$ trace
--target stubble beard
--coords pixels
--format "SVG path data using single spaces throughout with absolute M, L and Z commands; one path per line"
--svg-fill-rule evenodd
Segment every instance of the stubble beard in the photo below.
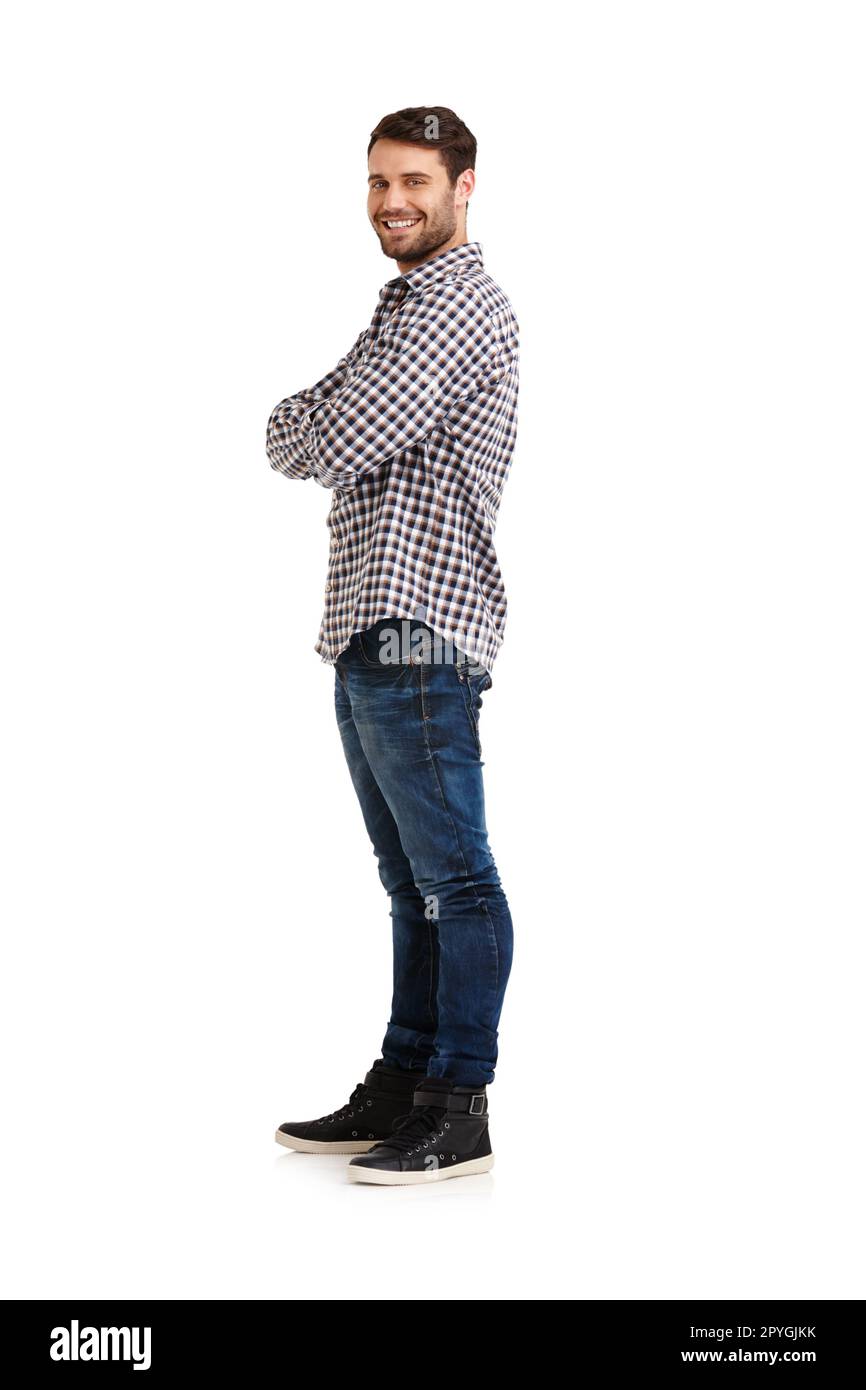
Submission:
M 421 227 L 417 242 L 414 238 L 410 246 L 402 247 L 393 245 L 389 248 L 377 225 L 377 232 L 383 252 L 389 259 L 398 259 L 403 263 L 414 263 L 425 259 L 454 237 L 457 227 L 457 218 L 451 206 L 447 208 L 439 208 L 427 215 Z

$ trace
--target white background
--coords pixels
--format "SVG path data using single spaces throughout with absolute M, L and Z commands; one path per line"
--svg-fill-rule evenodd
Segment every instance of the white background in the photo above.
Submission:
M 2 1288 L 5 1298 L 662 1299 L 864 1298 L 863 960 L 864 726 L 864 51 L 861 6 L 829 3 L 479 4 L 434 8 L 157 3 L 34 4 L 6 12 L 0 49 L 4 142 L 2 615 L 3 653 Z M 277 1124 L 339 1107 L 380 1050 L 390 999 L 390 920 L 333 719 L 333 671 L 312 651 L 324 602 L 329 494 L 273 472 L 264 451 L 265 422 L 277 401 L 320 378 L 354 342 L 393 273 L 365 217 L 366 139 L 385 112 L 423 103 L 453 106 L 480 142 L 468 232 L 513 303 L 521 328 L 520 438 L 496 533 L 510 605 L 506 637 L 482 717 L 489 830 L 517 933 L 490 1107 L 495 1170 L 422 1190 L 349 1185 L 343 1159 L 293 1155 L 273 1144 Z

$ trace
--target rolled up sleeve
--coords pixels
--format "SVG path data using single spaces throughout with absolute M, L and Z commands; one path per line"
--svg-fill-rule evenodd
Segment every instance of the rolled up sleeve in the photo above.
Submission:
M 321 402 L 329 399 L 343 384 L 356 359 L 368 332 L 364 329 L 346 355 L 317 383 L 280 402 L 272 411 L 268 421 L 266 433 L 266 452 L 272 467 L 288 477 L 302 480 L 316 476 L 306 449 L 306 437 L 300 427 L 306 414 Z

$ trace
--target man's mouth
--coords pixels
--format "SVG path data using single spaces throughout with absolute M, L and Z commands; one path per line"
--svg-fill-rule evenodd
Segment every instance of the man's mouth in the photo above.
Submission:
M 383 220 L 385 227 L 389 230 L 394 231 L 409 230 L 420 222 L 421 218 L 401 219 L 395 219 Z

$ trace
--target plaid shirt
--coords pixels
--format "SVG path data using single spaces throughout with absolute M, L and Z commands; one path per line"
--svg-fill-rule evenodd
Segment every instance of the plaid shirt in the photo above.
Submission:
M 514 450 L 518 385 L 518 325 L 508 298 L 483 268 L 481 244 L 471 241 L 446 251 L 385 284 L 371 323 L 340 362 L 318 384 L 278 403 L 267 422 L 266 450 L 273 468 L 293 479 L 314 479 L 334 494 L 327 520 L 331 541 L 324 613 L 315 650 L 333 664 L 354 633 L 388 617 L 420 619 L 490 671 L 503 639 L 507 602 L 493 541 L 498 508 Z

